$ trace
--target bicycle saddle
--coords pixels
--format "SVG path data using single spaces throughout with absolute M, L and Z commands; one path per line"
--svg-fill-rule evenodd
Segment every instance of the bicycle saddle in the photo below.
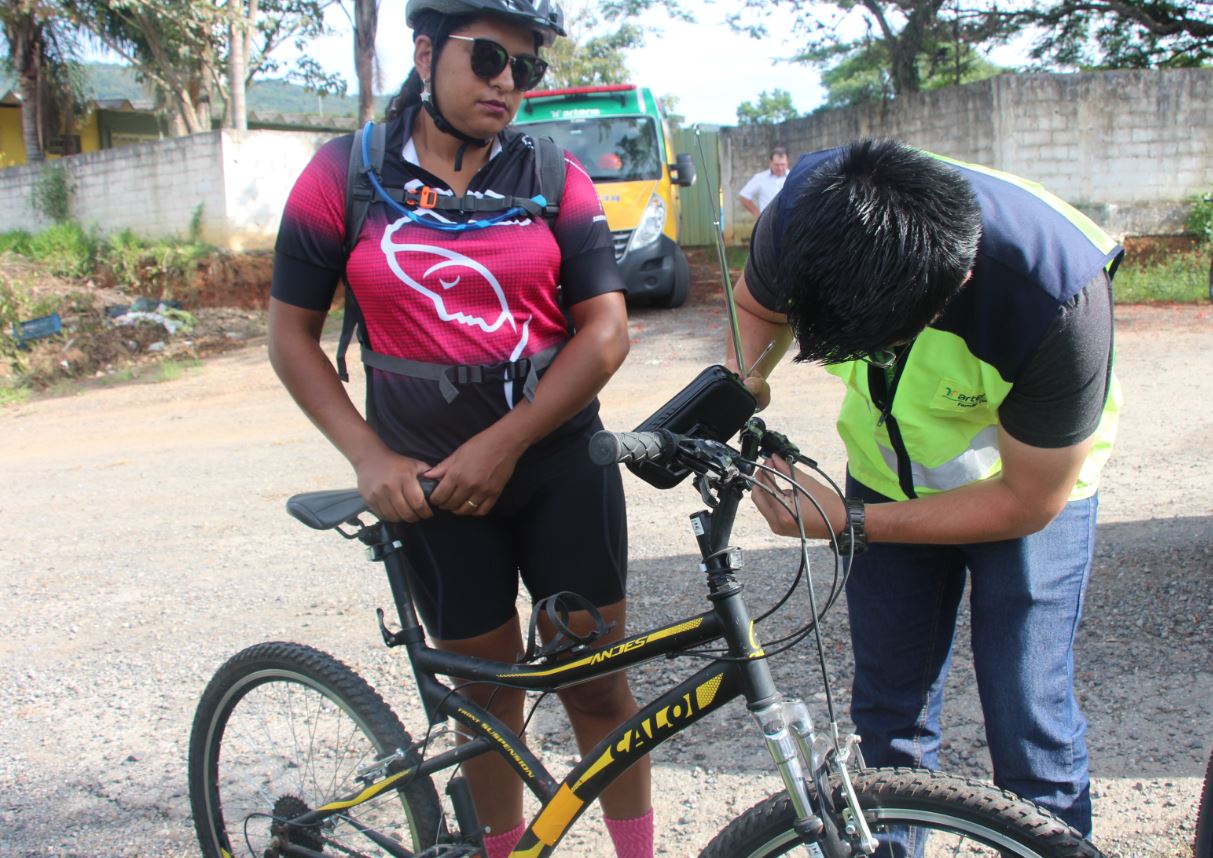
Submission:
M 357 489 L 346 489 L 309 492 L 295 495 L 288 499 L 286 506 L 290 515 L 312 528 L 320 530 L 332 529 L 353 519 L 361 513 L 367 510 L 367 505 Z

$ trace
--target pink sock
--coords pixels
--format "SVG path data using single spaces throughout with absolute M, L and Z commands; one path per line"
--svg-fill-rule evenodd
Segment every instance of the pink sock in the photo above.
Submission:
M 485 836 L 484 842 L 486 858 L 506 858 L 517 844 L 526 829 L 525 820 L 522 820 L 513 828 L 500 834 Z
M 654 812 L 651 808 L 645 815 L 637 818 L 621 820 L 604 817 L 605 823 L 615 848 L 618 858 L 652 858 L 654 849 Z

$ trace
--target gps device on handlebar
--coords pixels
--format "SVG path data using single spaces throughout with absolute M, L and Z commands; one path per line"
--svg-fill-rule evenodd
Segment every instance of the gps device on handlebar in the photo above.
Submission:
M 635 432 L 654 432 L 665 430 L 679 435 L 724 442 L 737 433 L 757 409 L 756 400 L 737 375 L 720 365 L 714 365 L 706 368 L 689 384 L 648 418 L 636 427 Z M 691 473 L 685 466 L 671 460 L 663 462 L 629 462 L 627 466 L 636 476 L 660 489 L 672 488 Z

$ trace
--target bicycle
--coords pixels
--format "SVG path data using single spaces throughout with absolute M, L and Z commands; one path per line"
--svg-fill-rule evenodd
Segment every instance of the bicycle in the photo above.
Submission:
M 864 768 L 856 736 L 841 737 L 829 690 L 821 638 L 816 639 L 829 716 L 829 731 L 819 736 L 803 701 L 779 695 L 767 660 L 811 636 L 842 589 L 838 576 L 820 611 L 807 570 L 807 542 L 802 538 L 800 579 L 808 586 L 810 617 L 803 627 L 779 640 L 760 643 L 738 580 L 743 556 L 729 541 L 739 502 L 756 483 L 761 458 L 775 452 L 822 473 L 783 436 L 752 417 L 740 433 L 738 446 L 666 432 L 597 433 L 589 453 L 599 464 L 656 462 L 689 471 L 706 507 L 690 517 L 711 604 L 706 612 L 602 646 L 583 638 L 531 661 L 495 662 L 432 650 L 417 619 L 392 525 L 361 521 L 366 506 L 356 490 L 305 493 L 289 499 L 288 512 L 314 529 L 334 530 L 365 545 L 371 560 L 384 562 L 401 627 L 391 631 L 378 608 L 379 629 L 387 647 L 405 647 L 429 727 L 415 742 L 377 692 L 338 659 L 300 643 L 264 643 L 247 648 L 220 667 L 201 698 L 189 743 L 189 791 L 197 833 L 205 856 L 304 856 L 334 855 L 451 858 L 481 854 L 483 833 L 458 765 L 479 753 L 498 753 L 510 764 L 541 805 L 512 855 L 549 856 L 591 801 L 638 758 L 740 695 L 744 698 L 785 788 L 730 822 L 702 852 L 704 858 L 781 855 L 802 849 L 815 858 L 905 854 L 930 831 L 929 853 L 1049 858 L 1100 858 L 1100 851 L 1052 814 L 993 785 L 924 770 Z M 437 677 L 548 692 L 662 657 L 698 658 L 706 664 L 623 722 L 558 782 L 520 737 Z M 455 722 L 462 742 L 432 754 L 436 734 L 447 720 Z M 447 819 L 431 778 L 452 771 L 446 787 L 454 825 Z
M 1211 750 L 1200 797 L 1193 850 L 1194 858 L 1213 858 L 1213 750 Z

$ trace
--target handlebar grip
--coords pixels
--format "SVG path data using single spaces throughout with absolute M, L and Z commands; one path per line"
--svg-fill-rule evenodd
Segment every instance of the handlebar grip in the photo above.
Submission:
M 592 436 L 589 446 L 590 461 L 602 466 L 620 463 L 638 463 L 663 460 L 672 453 L 676 445 L 675 436 L 667 430 L 636 432 L 613 432 L 603 429 Z

